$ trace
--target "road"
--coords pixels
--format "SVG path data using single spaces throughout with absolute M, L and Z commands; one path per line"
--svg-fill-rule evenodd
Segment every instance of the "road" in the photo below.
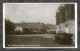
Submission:
M 53 34 L 29 34 L 27 35 L 7 35 L 10 36 L 38 36 L 46 38 L 50 38 L 55 39 L 55 35 Z
M 12 47 L 12 46 L 16 47 L 14 46 L 20 46 L 18 47 L 22 46 L 20 47 L 24 46 L 29 47 L 35 46 L 36 48 L 36 46 L 41 47 L 72 47 L 74 45 L 62 45 L 54 41 L 55 38 L 53 37 L 56 35 L 50 34 L 31 34 L 27 35 L 10 35 L 6 36 L 6 37 L 5 41 L 6 39 L 5 43 L 6 41 L 6 46 L 10 47 L 8 46 Z

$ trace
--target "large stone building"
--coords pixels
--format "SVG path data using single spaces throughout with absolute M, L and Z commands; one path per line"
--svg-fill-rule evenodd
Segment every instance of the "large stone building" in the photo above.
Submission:
M 27 23 L 24 22 L 20 23 L 15 23 L 15 31 L 26 32 L 26 33 L 29 32 L 35 32 L 40 33 L 38 32 L 42 33 L 40 32 L 45 33 L 50 32 L 51 34 L 52 31 L 56 31 L 56 26 L 51 24 L 46 24 L 38 22 L 36 23 Z
M 75 9 L 73 8 L 75 8 L 74 4 L 63 4 L 65 5 L 60 5 L 60 7 L 59 7 L 57 12 L 56 13 L 56 28 L 57 26 L 56 32 L 59 33 L 65 33 L 63 32 L 68 33 L 69 33 L 73 34 L 73 38 L 74 40 L 75 32 Z
M 43 23 L 38 22 L 36 23 L 15 23 L 15 28 L 16 26 L 15 31 L 19 31 L 18 30 L 22 32 L 22 30 L 23 32 L 25 28 L 26 29 L 34 31 L 38 31 L 42 29 L 43 29 Z

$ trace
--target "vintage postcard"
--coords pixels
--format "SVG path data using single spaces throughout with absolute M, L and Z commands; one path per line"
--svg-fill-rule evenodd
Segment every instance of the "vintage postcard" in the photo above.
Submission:
M 77 3 L 3 3 L 3 48 L 77 48 Z

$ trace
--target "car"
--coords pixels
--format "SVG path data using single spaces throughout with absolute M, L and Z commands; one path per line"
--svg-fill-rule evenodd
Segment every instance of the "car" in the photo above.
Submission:
M 55 37 L 55 41 L 60 43 L 61 44 L 72 44 L 73 42 L 72 38 L 73 34 L 67 33 L 58 33 Z

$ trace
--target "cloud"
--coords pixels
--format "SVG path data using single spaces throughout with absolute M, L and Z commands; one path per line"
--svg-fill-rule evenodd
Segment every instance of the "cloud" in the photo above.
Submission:
M 55 15 L 57 8 L 58 10 L 59 4 L 53 4 L 55 3 L 49 4 L 42 4 L 38 3 L 40 4 L 6 4 L 5 11 L 6 9 L 6 18 L 10 19 L 12 22 L 19 22 L 23 21 L 28 22 L 41 22 L 53 24 L 56 24 L 55 16 L 56 14 Z

